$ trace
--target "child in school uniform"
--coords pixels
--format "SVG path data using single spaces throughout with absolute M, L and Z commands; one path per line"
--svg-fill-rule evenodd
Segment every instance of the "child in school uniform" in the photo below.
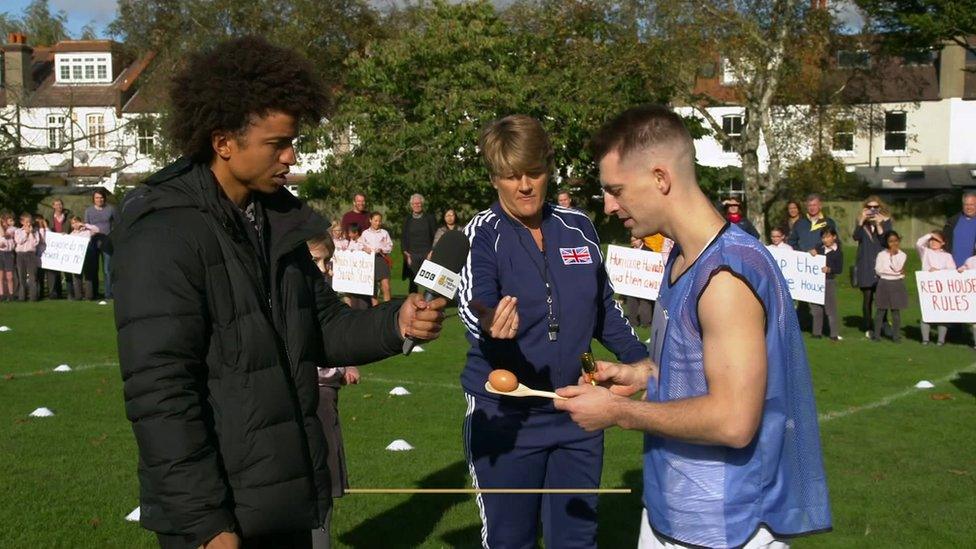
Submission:
M 15 300 L 16 281 L 16 267 L 14 233 L 16 229 L 14 221 L 13 215 L 7 212 L 2 212 L 0 215 L 0 301 L 11 301 Z
M 786 241 L 786 235 L 782 228 L 775 227 L 770 230 L 770 243 L 766 247 L 771 250 L 794 250 Z
M 343 367 L 330 367 L 318 366 L 319 402 L 317 414 L 322 424 L 328 448 L 327 462 L 330 474 L 333 498 L 342 497 L 348 485 L 347 471 L 338 408 L 338 392 L 344 384 L 359 384 L 360 376 L 359 369 L 353 366 Z M 326 283 L 331 286 L 329 266 L 335 249 L 331 236 L 324 235 L 307 241 L 307 245 L 313 260 L 322 273 Z M 313 531 L 313 548 L 329 547 L 332 511 L 330 510 L 322 527 L 318 530 Z
M 821 230 L 821 244 L 811 251 L 811 255 L 824 255 L 827 263 L 823 269 L 825 276 L 825 300 L 824 305 L 810 304 L 813 321 L 812 333 L 814 338 L 822 338 L 823 330 L 823 322 L 825 314 L 829 323 L 830 333 L 830 340 L 838 341 L 843 340 L 839 333 L 839 319 L 837 309 L 837 287 L 836 278 L 843 270 L 843 256 L 837 241 L 838 237 L 835 229 L 827 227 Z
M 355 223 L 351 223 L 346 230 L 346 235 L 347 239 L 344 249 L 348 251 L 366 251 L 366 244 L 361 238 L 362 235 L 360 227 Z M 346 294 L 347 304 L 354 309 L 369 309 L 372 305 L 372 295 Z
M 82 268 L 81 273 L 71 275 L 74 299 L 93 300 L 95 296 L 94 291 L 98 273 L 98 261 L 97 250 L 92 237 L 100 233 L 98 227 L 92 224 L 84 223 L 80 216 L 71 216 L 69 221 L 72 229 L 71 235 L 90 238 Z
M 900 311 L 908 307 L 908 295 L 905 283 L 905 264 L 908 256 L 900 249 L 900 235 L 892 229 L 884 234 L 882 240 L 887 248 L 878 253 L 875 263 L 875 271 L 879 278 L 875 299 L 876 314 L 874 321 L 874 329 L 871 339 L 879 342 L 884 314 L 887 312 L 892 321 L 892 340 L 900 344 L 901 337 L 900 332 L 901 320 Z
M 927 272 L 943 270 L 955 270 L 956 266 L 952 255 L 944 249 L 946 239 L 942 231 L 936 230 L 919 238 L 915 244 L 922 263 L 922 271 Z M 931 324 L 921 321 L 922 345 L 928 345 L 930 341 Z M 948 326 L 944 324 L 937 324 L 937 345 L 942 346 L 945 342 Z

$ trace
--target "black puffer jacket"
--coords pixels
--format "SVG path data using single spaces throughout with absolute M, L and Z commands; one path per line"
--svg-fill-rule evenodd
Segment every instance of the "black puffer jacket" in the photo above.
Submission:
M 122 222 L 112 236 L 115 247 L 112 268 L 119 350 L 127 413 L 139 446 L 141 523 L 152 531 L 183 536 L 188 546 L 196 546 L 217 533 L 233 528 L 246 537 L 276 532 L 312 529 L 320 525 L 331 503 L 325 439 L 317 416 L 317 365 L 363 364 L 396 354 L 402 348 L 397 323 L 398 302 L 365 311 L 353 311 L 341 303 L 333 291 L 325 285 L 305 246 L 305 239 L 326 229 L 326 222 L 283 189 L 276 194 L 253 197 L 267 221 L 268 267 L 245 230 L 244 218 L 222 193 L 208 166 L 181 160 L 153 176 L 146 185 L 131 192 L 121 208 Z

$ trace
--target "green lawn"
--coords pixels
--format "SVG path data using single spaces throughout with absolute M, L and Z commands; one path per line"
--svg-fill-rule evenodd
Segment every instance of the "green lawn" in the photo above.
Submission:
M 972 434 L 976 419 L 976 356 L 967 337 L 939 349 L 918 344 L 918 307 L 903 313 L 907 340 L 901 344 L 868 342 L 857 329 L 860 295 L 844 285 L 840 297 L 844 341 L 811 340 L 807 342 L 822 421 L 821 428 L 834 514 L 834 532 L 796 541 L 798 547 L 971 546 L 976 538 L 976 443 Z M 0 304 L 0 323 L 13 329 L 0 337 L 0 547 L 153 547 L 154 537 L 122 518 L 137 506 L 136 451 L 123 408 L 111 308 L 93 303 L 43 302 L 31 304 Z M 342 391 L 341 405 L 352 487 L 460 487 L 468 485 L 460 435 L 465 403 L 457 382 L 466 349 L 461 325 L 454 316 L 447 321 L 442 339 L 408 359 L 398 357 L 364 368 L 364 384 Z M 339 547 L 477 547 L 480 536 L 477 509 L 471 497 L 350 495 L 337 502 L 334 529 Z M 634 488 L 633 496 L 605 496 L 600 503 L 600 544 L 605 547 L 633 547 L 637 539 L 641 481 L 641 434 L 614 430 L 608 433 L 603 486 Z M 383 451 L 396 438 L 406 439 L 416 450 L 398 453 Z M 53 409 L 55 417 L 35 420 L 26 416 L 39 405 Z M 407 387 L 413 395 L 393 398 L 386 393 L 397 384 Z M 936 382 L 935 390 L 910 390 L 921 378 Z M 63 362 L 76 370 L 63 375 L 50 371 Z M 404 292 L 398 280 L 394 291 Z

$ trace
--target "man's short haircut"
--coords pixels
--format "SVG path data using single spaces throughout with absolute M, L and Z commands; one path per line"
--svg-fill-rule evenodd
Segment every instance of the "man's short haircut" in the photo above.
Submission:
M 806 197 L 805 202 L 807 203 L 814 200 L 817 200 L 822 202 L 822 197 L 820 194 L 816 193 L 811 193 Z
M 412 203 L 414 199 L 419 199 L 423 204 L 425 201 L 424 196 L 418 193 L 413 193 L 415 194 L 412 194 L 409 200 L 409 203 Z
M 538 120 L 526 115 L 516 114 L 495 120 L 488 124 L 480 134 L 479 145 L 491 178 L 505 178 L 526 174 L 534 176 L 551 173 L 554 167 L 554 151 L 546 131 Z
M 361 192 L 355 192 L 353 196 L 353 200 L 355 200 L 357 197 L 362 196 L 364 199 L 365 201 L 366 197 L 365 193 Z
M 631 108 L 609 121 L 600 128 L 591 140 L 590 145 L 594 161 L 599 162 L 609 153 L 616 152 L 622 160 L 634 152 L 645 150 L 656 145 L 675 144 L 680 145 L 689 150 L 694 162 L 694 145 L 693 140 L 681 117 L 665 106 L 649 104 Z
M 100 196 L 104 199 L 107 200 L 108 196 L 108 194 L 106 190 L 102 189 L 97 189 L 92 192 L 92 196 L 93 200 L 96 195 Z
M 967 190 L 963 192 L 962 196 L 962 200 L 964 200 L 967 198 L 976 198 L 976 190 Z
M 295 51 L 276 46 L 259 37 L 249 36 L 221 42 L 211 49 L 190 54 L 187 64 L 172 80 L 170 90 L 172 109 L 169 124 L 169 131 L 180 152 L 196 162 L 208 162 L 213 159 L 212 134 L 216 131 L 232 132 L 240 136 L 246 131 L 254 116 L 263 117 L 276 110 L 295 117 L 299 124 L 318 124 L 328 105 L 326 87 L 317 78 L 309 61 Z

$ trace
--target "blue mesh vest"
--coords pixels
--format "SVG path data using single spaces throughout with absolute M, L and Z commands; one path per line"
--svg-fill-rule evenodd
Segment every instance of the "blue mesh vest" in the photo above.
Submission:
M 762 244 L 738 228 L 728 224 L 675 284 L 670 284 L 673 259 L 680 254 L 672 250 L 659 297 L 652 331 L 654 359 L 661 369 L 658 384 L 648 383 L 647 401 L 663 402 L 705 395 L 708 389 L 704 370 L 701 329 L 697 309 L 698 301 L 713 274 L 725 269 L 749 284 L 763 304 L 766 315 L 767 388 L 761 423 L 753 442 L 743 449 L 687 443 L 650 435 L 645 435 L 644 468 L 644 502 L 651 526 L 658 532 L 685 544 L 713 547 L 735 547 L 744 544 L 762 524 L 777 535 L 787 536 L 826 530 L 832 527 L 811 376 L 795 311 L 782 273 Z M 735 311 L 729 311 L 730 322 L 735 320 Z

